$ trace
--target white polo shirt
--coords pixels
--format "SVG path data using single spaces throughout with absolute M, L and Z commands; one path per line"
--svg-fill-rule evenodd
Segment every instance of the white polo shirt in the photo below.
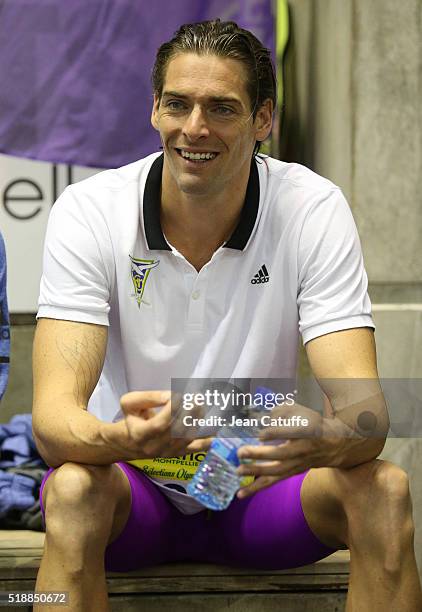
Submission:
M 339 188 L 301 165 L 286 163 L 264 156 L 252 162 L 246 198 L 237 227 L 229 240 L 216 251 L 209 262 L 199 272 L 165 239 L 160 224 L 160 195 L 163 154 L 158 153 L 119 169 L 106 171 L 67 188 L 52 209 L 47 230 L 38 317 L 87 322 L 109 326 L 109 336 L 104 367 L 98 384 L 89 402 L 88 410 L 102 420 L 111 421 L 119 417 L 119 397 L 131 390 L 170 389 L 172 378 L 295 378 L 299 332 L 304 343 L 330 332 L 359 327 L 374 327 L 360 243 L 350 209 Z

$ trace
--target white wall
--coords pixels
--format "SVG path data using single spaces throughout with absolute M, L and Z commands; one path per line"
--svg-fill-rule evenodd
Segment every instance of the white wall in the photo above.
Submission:
M 42 265 L 42 254 L 44 238 L 49 212 L 56 199 L 69 183 L 76 182 L 96 173 L 97 169 L 74 166 L 55 165 L 48 163 L 0 155 L 0 229 L 5 240 L 8 266 L 8 290 L 9 310 L 13 313 L 31 313 L 36 312 Z

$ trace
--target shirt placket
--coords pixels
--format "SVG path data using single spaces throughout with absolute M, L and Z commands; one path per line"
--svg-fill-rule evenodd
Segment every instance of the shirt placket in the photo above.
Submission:
M 205 266 L 199 273 L 192 277 L 189 289 L 189 297 L 187 319 L 187 325 L 190 330 L 202 330 L 205 322 L 205 307 L 208 281 L 209 277 L 209 272 Z

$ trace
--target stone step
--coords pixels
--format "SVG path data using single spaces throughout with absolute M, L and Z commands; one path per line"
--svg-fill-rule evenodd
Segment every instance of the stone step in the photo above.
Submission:
M 259 571 L 204 564 L 175 563 L 152 567 L 128 573 L 107 573 L 107 582 L 113 612 L 131 612 L 137 610 L 145 610 L 149 612 L 159 612 L 170 609 L 175 612 L 189 611 L 214 612 L 229 610 L 233 612 L 273 612 L 275 608 L 288 612 L 340 612 L 344 610 L 347 590 L 349 569 L 349 551 L 339 551 L 315 564 L 283 571 Z M 45 534 L 31 531 L 11 531 L 0 531 L 0 592 L 33 591 L 42 553 Z M 32 610 L 29 606 L 14 609 Z

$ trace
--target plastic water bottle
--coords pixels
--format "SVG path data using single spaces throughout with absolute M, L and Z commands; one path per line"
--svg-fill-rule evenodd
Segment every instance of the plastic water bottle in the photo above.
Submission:
M 251 428 L 233 428 L 226 426 L 219 431 L 217 436 L 212 442 L 206 456 L 198 467 L 197 471 L 187 487 L 187 493 L 211 510 L 224 510 L 229 506 L 241 484 L 241 479 L 235 469 L 241 464 L 236 451 L 243 445 L 256 445 L 260 444 L 258 439 L 259 427 Z M 249 418 L 248 411 L 253 410 L 263 412 L 266 408 L 262 406 L 250 406 L 242 411 L 242 417 Z M 255 398 L 259 395 L 265 395 L 274 392 L 260 386 L 255 393 Z

